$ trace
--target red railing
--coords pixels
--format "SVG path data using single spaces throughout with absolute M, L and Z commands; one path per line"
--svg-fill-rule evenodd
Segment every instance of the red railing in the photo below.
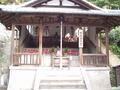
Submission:
M 17 53 L 13 54 L 13 65 L 38 65 L 42 62 L 40 62 L 40 57 L 39 53 Z
M 107 60 L 107 56 L 104 54 L 83 54 L 83 58 L 82 65 L 89 66 L 107 66 L 108 64 Z

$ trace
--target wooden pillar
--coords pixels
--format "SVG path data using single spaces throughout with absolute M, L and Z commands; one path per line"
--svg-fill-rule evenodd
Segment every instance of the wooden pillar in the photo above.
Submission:
M 25 34 L 24 30 L 26 30 L 26 26 L 25 25 L 21 25 L 21 31 L 20 32 L 21 34 L 19 38 L 20 42 L 19 40 L 20 52 L 22 52 L 24 47 L 23 44 L 23 40 L 24 40 L 26 35 Z
M 102 35 L 101 37 L 101 32 L 99 32 L 98 35 L 98 53 L 101 53 L 102 51 L 102 44 L 101 39 Z
M 10 61 L 10 65 L 13 64 L 13 60 L 14 48 L 14 39 L 15 29 L 15 25 L 12 25 L 12 29 L 11 42 L 11 52 Z
M 20 52 L 20 30 L 18 30 L 18 52 Z
M 79 48 L 79 53 L 80 61 L 80 65 L 84 64 L 83 63 L 83 49 L 81 48 Z
M 39 26 L 39 55 L 40 53 L 39 57 L 40 55 L 39 59 L 39 63 L 41 66 L 42 58 L 42 41 L 43 31 L 43 27 L 42 20 Z
M 102 53 L 102 44 L 101 40 L 102 36 L 100 31 L 100 39 L 99 37 L 100 43 L 100 53 Z
M 108 34 L 110 30 L 110 28 L 105 28 L 105 39 L 106 45 L 106 49 L 107 61 L 107 65 L 109 65 L 109 41 Z
M 63 21 L 61 19 L 60 26 L 60 69 L 62 69 L 62 38 L 63 26 Z M 62 17 L 61 16 L 61 18 L 62 18 Z
M 17 47 L 19 47 L 18 40 L 18 30 L 15 30 L 15 49 L 17 50 L 15 50 L 17 54 L 19 52 L 19 48 Z

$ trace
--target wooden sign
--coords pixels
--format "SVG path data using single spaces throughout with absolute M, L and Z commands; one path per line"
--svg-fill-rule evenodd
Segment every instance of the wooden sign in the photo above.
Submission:
M 79 29 L 79 48 L 83 48 L 83 30 L 81 29 Z

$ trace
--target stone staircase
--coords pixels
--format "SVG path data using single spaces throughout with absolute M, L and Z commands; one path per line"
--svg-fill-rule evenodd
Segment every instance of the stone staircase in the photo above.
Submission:
M 80 70 L 76 70 L 72 69 L 74 70 L 52 70 L 48 71 L 46 70 L 42 73 L 38 71 L 39 73 L 39 78 L 36 77 L 36 83 L 40 82 L 38 83 L 40 84 L 34 85 L 34 90 L 87 90 L 86 87 L 85 83 Z
M 56 89 L 61 90 L 67 90 L 65 89 L 70 90 L 68 89 L 73 90 L 85 90 L 85 88 L 86 88 L 84 83 L 82 82 L 84 81 L 78 80 L 42 80 L 40 83 L 40 85 L 39 90 L 49 90 L 47 89 L 58 90 Z

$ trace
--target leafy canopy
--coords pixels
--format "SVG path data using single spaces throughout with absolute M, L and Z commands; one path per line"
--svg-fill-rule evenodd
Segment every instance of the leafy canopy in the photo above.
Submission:
M 0 4 L 14 4 L 12 3 L 16 4 L 19 4 L 30 0 L 0 0 Z
M 116 43 L 120 42 L 120 26 L 118 27 L 117 27 L 111 30 L 109 34 L 110 43 L 113 44 L 118 44 Z
M 87 0 L 93 3 L 94 4 L 95 4 L 100 7 L 110 9 L 120 9 L 120 0 Z

